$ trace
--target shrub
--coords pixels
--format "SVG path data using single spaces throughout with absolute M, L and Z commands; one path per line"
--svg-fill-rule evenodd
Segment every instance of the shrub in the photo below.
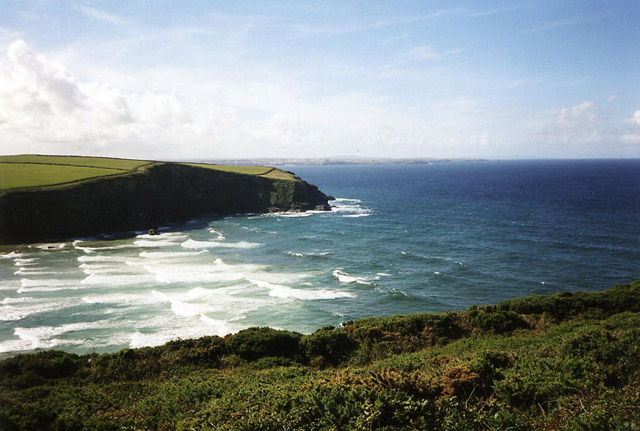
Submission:
M 352 352 L 356 349 L 357 343 L 349 337 L 349 336 L 343 329 L 334 329 L 331 327 L 325 327 L 314 332 L 314 333 L 302 338 L 302 344 L 306 357 L 312 361 L 323 367 L 327 365 L 337 365 L 347 359 Z
M 300 342 L 301 334 L 289 331 L 277 330 L 266 327 L 254 327 L 239 332 L 229 337 L 226 341 L 226 349 L 227 353 L 234 354 L 246 360 L 253 361 L 265 357 L 283 357 L 301 361 L 303 358 Z
M 552 295 L 544 296 L 534 295 L 500 302 L 496 307 L 500 310 L 509 310 L 521 314 L 540 314 L 547 312 L 559 319 L 565 319 L 586 312 L 591 316 L 602 316 L 597 310 L 601 310 L 606 316 L 626 311 L 640 312 L 640 280 L 629 284 L 620 285 L 601 292 L 560 292 Z
M 475 314 L 474 320 L 474 324 L 482 330 L 497 334 L 501 334 L 511 332 L 516 329 L 523 328 L 527 328 L 529 325 L 516 313 L 512 311 L 489 311 L 481 310 Z
M 469 362 L 469 367 L 471 371 L 477 374 L 479 378 L 478 381 L 484 393 L 487 394 L 491 393 L 494 382 L 504 379 L 503 370 L 511 366 L 513 361 L 511 357 L 505 353 L 494 351 L 485 351 L 480 353 Z

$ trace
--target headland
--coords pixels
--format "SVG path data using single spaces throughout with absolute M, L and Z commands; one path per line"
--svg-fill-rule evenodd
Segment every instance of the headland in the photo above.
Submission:
M 290 172 L 266 166 L 229 166 L 198 163 L 184 163 L 74 156 L 18 155 L 0 157 L 0 243 L 9 244 L 68 239 L 74 237 L 152 229 L 166 223 L 182 222 L 195 217 L 281 211 L 329 210 L 328 197 L 312 185 Z

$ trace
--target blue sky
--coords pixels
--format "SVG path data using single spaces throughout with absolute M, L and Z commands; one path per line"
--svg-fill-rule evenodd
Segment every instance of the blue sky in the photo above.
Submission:
M 640 157 L 640 2 L 634 0 L 602 1 L 350 1 L 170 1 L 158 0 L 104 1 L 0 0 L 0 153 L 63 153 L 155 158 L 321 157 L 325 156 L 539 158 Z

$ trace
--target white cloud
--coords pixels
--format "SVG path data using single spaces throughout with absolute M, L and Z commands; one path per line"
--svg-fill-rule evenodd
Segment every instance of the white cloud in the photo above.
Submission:
M 419 106 L 398 103 L 392 98 L 369 93 L 327 91 L 318 81 L 304 81 L 286 73 L 238 74 L 234 76 L 216 70 L 163 65 L 136 70 L 136 74 L 127 74 L 126 70 L 93 65 L 89 68 L 76 67 L 85 78 L 80 79 L 60 64 L 35 52 L 22 39 L 9 44 L 6 55 L 0 57 L 0 153 L 59 153 L 151 158 L 317 157 L 356 154 L 367 156 L 418 157 L 500 157 L 519 156 L 524 138 L 543 136 L 549 143 L 546 152 L 536 152 L 533 156 L 563 156 L 567 154 L 589 154 L 582 150 L 599 147 L 607 140 L 623 143 L 637 142 L 640 111 L 636 113 L 626 135 L 612 129 L 605 112 L 591 100 L 555 112 L 554 126 L 544 135 L 539 134 L 542 122 L 539 113 L 511 106 L 492 106 L 480 100 L 464 96 L 430 101 Z M 65 63 L 85 56 L 80 52 L 76 55 L 64 54 Z M 525 136 L 519 143 L 512 142 L 515 135 Z
M 62 66 L 35 52 L 21 39 L 10 44 L 6 56 L 0 59 L 0 153 L 71 153 L 152 158 L 216 158 L 274 156 L 310 157 L 353 154 L 406 157 L 415 156 L 454 156 L 463 151 L 476 151 L 486 143 L 477 129 L 474 101 L 463 99 L 433 103 L 428 109 L 414 110 L 408 107 L 399 110 L 389 107 L 387 99 L 356 93 L 325 94 L 312 83 L 289 80 L 285 83 L 267 78 L 261 81 L 245 77 L 226 77 L 187 68 L 154 68 L 139 72 L 133 81 L 124 81 L 128 91 L 115 84 L 124 73 L 102 74 L 100 79 L 79 80 Z M 139 85 L 145 80 L 149 85 Z
M 634 112 L 632 117 L 626 121 L 628 126 L 625 131 L 620 138 L 620 141 L 625 144 L 635 145 L 640 144 L 640 131 L 638 126 L 640 126 L 640 109 Z
M 603 133 L 603 125 L 598 113 L 596 104 L 592 101 L 586 101 L 569 108 L 562 108 L 557 119 L 557 131 L 560 142 L 567 146 L 580 147 L 584 149 L 595 144 L 601 143 L 605 136 Z
M 586 101 L 570 108 L 562 108 L 558 117 L 558 122 L 561 127 L 571 128 L 577 126 L 582 126 L 586 123 L 593 122 L 597 116 L 594 111 L 595 103 L 591 101 Z
M 6 58 L 0 65 L 0 147 L 3 152 L 64 152 L 76 150 L 96 154 L 104 153 L 138 155 L 154 145 L 177 143 L 198 138 L 202 141 L 215 125 L 221 109 L 213 107 L 195 110 L 187 108 L 177 96 L 150 93 L 138 94 L 134 93 L 124 94 L 106 84 L 93 82 L 79 82 L 63 68 L 38 55 L 21 39 L 9 45 Z M 137 152 L 132 145 L 143 150 Z
M 120 26 L 125 25 L 130 25 L 131 21 L 127 19 L 114 14 L 109 13 L 105 11 L 84 5 L 80 5 L 75 8 L 85 15 L 93 19 L 101 21 Z
M 636 145 L 640 145 L 640 133 L 630 133 L 622 135 L 620 139 L 622 143 Z
M 421 46 L 413 49 L 411 53 L 411 57 L 416 60 L 437 60 L 441 58 L 441 55 L 437 52 L 430 46 Z

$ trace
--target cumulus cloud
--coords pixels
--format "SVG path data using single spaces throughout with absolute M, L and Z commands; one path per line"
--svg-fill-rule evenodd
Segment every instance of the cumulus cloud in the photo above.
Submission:
M 591 101 L 586 101 L 570 108 L 562 108 L 558 117 L 558 123 L 563 127 L 573 127 L 577 125 L 582 125 L 586 122 L 592 122 L 596 119 L 597 115 L 594 111 L 595 103 Z
M 169 159 L 268 157 L 318 157 L 355 154 L 370 156 L 419 157 L 487 157 L 500 151 L 506 140 L 492 128 L 487 129 L 486 108 L 469 98 L 437 100 L 418 108 L 394 105 L 391 100 L 373 94 L 349 92 L 323 92 L 321 84 L 285 79 L 235 77 L 181 67 L 157 67 L 140 70 L 129 80 L 119 79 L 126 74 L 117 69 L 115 75 L 104 69 L 92 78 L 79 78 L 64 66 L 36 52 L 22 39 L 9 44 L 5 55 L 0 57 L 0 153 L 57 153 Z M 557 125 L 567 138 L 585 129 L 580 126 L 590 122 L 598 123 L 597 110 L 593 101 L 560 111 Z M 491 125 L 501 121 L 512 121 L 511 117 L 490 116 Z
M 569 108 L 562 108 L 559 113 L 557 119 L 557 129 L 561 142 L 566 144 L 581 145 L 589 145 L 603 141 L 603 123 L 596 105 L 594 101 L 586 101 Z
M 586 101 L 571 107 L 561 109 L 558 113 L 554 124 L 547 132 L 549 143 L 556 145 L 558 154 L 565 152 L 579 152 L 584 156 L 595 157 L 610 156 L 614 154 L 624 157 L 634 154 L 632 144 L 640 144 L 640 111 L 636 111 L 632 117 L 623 122 L 615 116 L 615 111 L 611 105 L 616 99 L 608 97 L 608 104 L 600 105 L 592 101 Z
M 179 155 L 185 142 L 203 143 L 216 141 L 208 138 L 214 135 L 228 137 L 228 134 L 214 132 L 220 121 L 233 122 L 233 114 L 217 106 L 199 106 L 195 109 L 186 105 L 177 96 L 151 93 L 125 93 L 104 83 L 90 82 L 81 82 L 72 76 L 65 68 L 50 61 L 34 52 L 24 40 L 18 40 L 9 45 L 6 56 L 0 64 L 0 149 L 4 152 L 58 152 L 77 151 L 94 154 L 121 154 L 139 156 L 155 147 L 162 147 L 163 153 L 156 150 L 155 154 Z
M 164 76 L 161 70 L 151 70 L 149 74 L 165 81 L 158 91 L 124 91 L 110 83 L 80 80 L 63 66 L 36 52 L 22 39 L 9 44 L 5 57 L 0 57 L 0 153 L 69 153 L 152 158 L 212 158 L 278 156 L 312 157 L 359 153 L 375 156 L 394 154 L 399 157 L 414 156 L 448 156 L 455 153 L 457 144 L 466 148 L 470 137 L 478 134 L 470 130 L 468 136 L 446 137 L 447 121 L 442 117 L 453 111 L 457 135 L 461 133 L 458 107 L 436 105 L 434 114 L 396 111 L 385 106 L 385 101 L 362 94 L 342 93 L 311 98 L 295 83 L 284 86 L 277 82 L 232 80 L 201 76 L 196 79 L 184 68 Z M 182 82 L 179 93 L 172 92 L 176 82 Z M 478 139 L 476 149 L 487 141 Z
M 640 126 L 640 110 L 636 110 L 633 115 L 627 122 L 628 126 L 624 133 L 621 135 L 620 141 L 625 144 L 636 145 L 640 144 L 640 128 L 637 126 Z

